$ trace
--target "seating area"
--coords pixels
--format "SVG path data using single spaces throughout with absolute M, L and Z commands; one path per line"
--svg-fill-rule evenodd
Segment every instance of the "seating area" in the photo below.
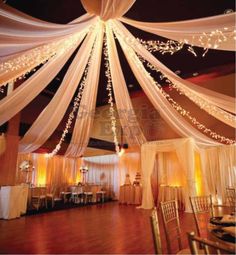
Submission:
M 160 211 L 164 229 L 164 234 L 167 246 L 167 254 L 235 254 L 236 248 L 235 238 L 236 234 L 235 228 L 236 222 L 236 217 L 230 205 L 223 208 L 227 208 L 227 214 L 219 214 L 219 208 L 214 206 L 211 195 L 207 196 L 201 196 L 189 197 L 192 209 L 192 217 L 195 223 L 195 227 L 193 226 L 193 231 L 184 233 L 181 230 L 181 225 L 178 208 L 177 200 L 172 200 L 160 203 Z M 153 239 L 156 254 L 165 254 L 162 248 L 163 239 L 161 240 L 162 235 L 160 233 L 160 225 L 158 217 L 158 211 L 156 207 L 152 211 L 150 216 Z M 188 237 L 188 247 L 183 247 L 182 243 L 183 235 Z M 229 189 L 232 196 L 234 188 L 227 188 L 227 193 Z M 173 245 L 177 242 L 177 249 L 173 250 Z M 197 231 L 197 236 L 194 234 L 195 228 Z M 200 222 L 200 218 L 205 221 L 204 222 Z M 199 213 L 202 217 L 198 217 Z M 221 233 L 221 235 L 217 235 L 217 233 Z M 230 198 L 235 199 L 235 196 Z M 217 212 L 217 218 L 215 215 Z

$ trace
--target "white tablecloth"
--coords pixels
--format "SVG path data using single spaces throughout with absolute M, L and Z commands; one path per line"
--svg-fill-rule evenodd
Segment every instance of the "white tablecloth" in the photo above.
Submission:
M 120 188 L 120 191 L 119 202 L 123 204 L 131 204 L 140 205 L 142 201 L 142 190 L 141 186 L 126 185 L 122 185 Z
M 27 207 L 28 190 L 28 186 L 26 185 L 20 185 L 16 186 L 2 186 L 0 190 L 0 218 L 7 219 L 11 219 L 16 218 L 21 216 L 19 215 L 26 213 Z
M 167 186 L 161 185 L 159 188 L 158 200 L 158 204 L 161 202 L 163 202 L 171 200 L 177 200 L 178 204 L 178 208 L 182 210 L 186 209 L 185 208 L 185 202 L 183 192 L 183 188 L 179 186 Z

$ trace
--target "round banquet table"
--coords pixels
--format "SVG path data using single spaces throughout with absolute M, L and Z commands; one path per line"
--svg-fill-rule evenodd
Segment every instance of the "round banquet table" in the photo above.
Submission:
M 178 208 L 181 210 L 184 210 L 185 208 L 185 202 L 183 192 L 183 188 L 180 186 L 176 186 L 160 185 L 159 188 L 158 200 L 158 204 L 161 202 L 163 202 L 171 200 L 177 200 L 178 204 Z
M 217 242 L 226 246 L 228 246 L 235 250 L 236 250 L 236 246 L 235 239 L 236 241 L 236 236 L 231 235 L 227 232 L 224 230 L 230 227 L 231 229 L 234 228 L 236 232 L 236 226 L 232 226 L 222 225 L 212 224 L 212 220 L 211 218 L 211 223 L 208 224 L 208 239 L 212 241 Z M 215 218 L 219 218 L 221 217 L 217 217 Z
M 142 201 L 142 187 L 139 185 L 124 185 L 120 186 L 120 191 L 119 202 L 122 204 L 129 204 L 140 205 Z

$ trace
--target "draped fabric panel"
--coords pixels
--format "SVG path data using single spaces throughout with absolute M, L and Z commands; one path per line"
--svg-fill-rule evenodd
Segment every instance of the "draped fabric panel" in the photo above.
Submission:
M 91 57 L 91 63 L 88 70 L 88 73 L 79 109 L 73 132 L 71 141 L 66 152 L 66 156 L 75 157 L 79 157 L 83 154 L 87 146 L 89 141 L 89 137 L 93 122 L 93 115 L 95 110 L 97 93 L 100 71 L 101 55 L 102 51 L 103 37 L 103 31 L 104 27 L 102 22 L 98 22 L 97 36 L 92 56 Z
M 131 38 L 126 42 L 128 43 L 131 41 L 136 43 L 130 45 L 133 49 L 135 51 L 154 66 L 167 76 L 170 81 L 177 84 L 184 89 L 186 89 L 191 92 L 196 94 L 201 97 L 205 100 L 212 104 L 225 110 L 230 112 L 235 113 L 235 98 L 201 87 L 194 84 L 186 80 L 183 80 L 159 61 L 148 51 L 143 47 L 140 43 L 136 42 L 136 38 L 119 22 L 114 20 L 110 23 L 120 35 L 124 38 Z
M 18 154 L 18 165 L 24 160 L 30 160 L 34 167 L 32 174 L 32 183 L 36 186 L 45 186 L 49 187 L 56 186 L 58 191 L 61 189 L 62 190 L 69 185 L 73 185 L 78 182 L 78 176 L 79 168 L 81 164 L 81 160 L 72 158 L 65 158 L 60 156 L 48 157 L 47 154 L 34 154 L 29 153 L 27 154 Z M 17 176 L 17 182 L 20 183 L 25 181 L 25 177 L 23 173 L 18 169 Z
M 146 143 L 141 146 L 141 155 L 142 173 L 143 195 L 141 208 L 147 209 L 151 209 L 154 205 L 153 197 L 152 193 L 151 184 L 151 176 L 154 168 L 155 162 L 156 154 L 160 153 L 167 152 L 175 151 L 183 170 L 186 177 L 186 182 L 184 188 L 184 194 L 186 211 L 190 211 L 191 209 L 189 201 L 189 196 L 196 195 L 196 189 L 194 177 L 194 157 L 192 157 L 194 150 L 194 145 L 192 139 L 188 138 L 181 139 L 174 139 L 158 141 L 150 142 Z M 178 177 L 181 178 L 181 175 Z
M 117 0 L 100 0 L 96 1 L 86 0 L 81 0 L 82 3 L 87 12 L 90 13 L 98 15 L 101 19 L 105 21 L 109 19 L 117 18 L 122 16 L 129 10 L 136 0 L 127 0 L 123 1 Z
M 1 25 L 0 40 L 0 57 L 2 57 L 24 51 L 46 43 L 65 38 L 69 35 L 72 35 L 73 33 L 80 32 L 84 29 L 95 23 L 95 21 L 98 19 L 92 15 L 86 14 L 70 24 L 55 24 L 39 20 L 32 17 L 24 14 L 6 5 L 1 3 L 0 6 L 0 21 Z
M 198 143 L 203 145 L 212 144 L 217 144 L 219 143 L 214 141 L 203 134 L 197 130 L 184 119 L 181 115 L 176 112 L 164 96 L 163 96 L 158 88 L 152 84 L 150 76 L 146 75 L 147 73 L 145 69 L 140 61 L 136 56 L 133 50 L 129 46 L 125 45 L 124 41 L 117 35 L 119 41 L 127 59 L 134 74 L 139 83 L 150 101 L 159 112 L 165 121 L 177 132 L 184 137 L 193 137 Z
M 101 185 L 109 191 L 107 192 L 114 192 L 114 194 L 110 194 L 113 199 L 118 198 L 119 186 L 119 159 L 117 155 L 114 154 L 110 155 L 101 156 L 85 157 L 82 163 L 88 167 L 87 180 L 88 183 L 100 184 Z
M 212 194 L 212 195 L 217 197 L 219 203 L 226 203 L 226 187 L 234 187 L 236 184 L 236 145 L 220 145 L 222 146 L 215 147 L 203 148 L 199 148 L 201 159 L 201 164 L 203 175 L 206 180 L 206 184 L 208 189 L 208 193 Z
M 75 45 L 74 48 L 72 48 L 68 51 L 63 52 L 63 54 L 55 56 L 52 58 L 45 64 L 35 73 L 28 79 L 24 82 L 9 95 L 0 101 L 0 125 L 11 119 L 14 115 L 20 111 L 34 99 L 53 79 L 64 65 L 71 55 L 75 49 Z
M 0 137 L 0 156 L 3 152 L 4 154 L 4 152 L 6 148 L 6 142 L 4 134 L 1 134 Z
M 89 56 L 88 52 L 91 52 L 92 47 L 95 39 L 96 31 L 92 31 L 87 37 L 80 48 L 76 56 L 72 62 L 59 88 L 53 98 L 47 106 L 41 113 L 31 127 L 20 141 L 19 151 L 23 153 L 28 153 L 33 151 L 39 148 L 50 136 L 57 127 L 64 115 L 75 92 L 79 82 L 81 78 L 85 68 L 88 61 Z
M 180 42 L 185 42 L 194 46 L 224 50 L 234 51 L 235 49 L 234 31 L 235 27 L 235 13 L 229 13 L 231 14 L 226 14 L 203 18 L 173 22 L 165 22 L 159 23 L 151 22 L 143 22 L 125 18 L 123 17 L 119 19 L 121 21 L 125 23 L 145 31 Z M 213 31 L 221 31 L 223 35 L 227 37 L 227 40 L 223 40 L 223 38 L 223 36 L 217 36 L 214 41 L 205 45 L 204 43 Z M 217 41 L 218 38 L 222 39 L 222 42 Z M 218 47 L 215 46 L 217 43 Z
M 111 30 L 107 24 L 106 26 L 106 31 L 108 51 L 108 55 L 110 66 L 112 82 L 114 93 L 115 98 L 116 106 L 118 110 L 119 118 L 126 137 L 129 144 L 133 146 L 137 145 L 141 145 L 142 143 L 147 142 L 140 127 L 137 121 L 136 115 L 135 115 L 134 111 L 127 87 L 123 74 L 120 64 L 116 47 L 113 35 Z

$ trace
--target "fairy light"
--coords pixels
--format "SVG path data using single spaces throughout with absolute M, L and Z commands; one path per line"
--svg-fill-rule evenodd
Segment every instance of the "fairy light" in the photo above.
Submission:
M 147 78 L 152 84 L 158 88 L 164 98 L 168 100 L 168 101 L 177 112 L 178 112 L 184 117 L 188 118 L 192 123 L 194 125 L 200 130 L 204 133 L 207 134 L 214 139 L 221 142 L 222 143 L 231 144 L 235 144 L 236 142 L 235 140 L 230 139 L 218 134 L 205 126 L 205 125 L 199 122 L 196 118 L 191 116 L 189 111 L 186 110 L 171 98 L 171 96 L 164 91 L 159 83 L 156 81 L 154 79 L 146 70 L 136 54 L 132 48 L 125 43 L 122 37 L 119 37 L 119 33 L 117 33 L 117 31 L 114 32 L 118 35 L 119 39 L 129 51 L 129 55 L 134 61 L 137 65 L 139 69 Z
M 165 92 L 159 83 L 155 81 L 151 75 L 146 71 L 140 61 L 137 61 L 138 58 L 135 53 L 134 53 L 136 57 L 135 61 L 140 64 L 138 66 L 143 73 L 151 82 L 154 86 L 158 86 L 157 87 L 163 96 L 171 103 L 172 107 L 184 117 L 188 118 L 196 127 L 204 133 L 207 134 L 214 139 L 220 141 L 220 142 L 224 142 L 227 144 L 232 144 L 236 143 L 236 141 L 225 137 L 221 135 L 220 135 L 208 128 L 203 124 L 199 122 L 196 118 L 191 116 L 190 112 L 186 110 L 175 101 L 169 94 Z
M 67 120 L 66 125 L 63 131 L 60 139 L 58 143 L 50 154 L 49 153 L 50 157 L 55 156 L 61 148 L 62 144 L 65 140 L 66 135 L 69 133 L 69 129 L 71 128 L 72 122 L 75 117 L 77 111 L 79 107 L 83 93 L 84 87 L 86 83 L 89 69 L 91 64 L 91 56 L 93 55 L 94 49 L 94 45 L 93 45 L 88 61 L 88 62 L 84 71 L 82 81 L 80 82 L 79 89 L 77 96 L 74 98 L 72 111 L 71 111 Z
M 178 84 L 171 82 L 167 76 L 154 66 L 138 54 L 136 54 L 141 62 L 147 64 L 147 65 L 150 69 L 160 73 L 160 78 L 161 80 L 165 79 L 165 82 L 168 83 L 171 88 L 174 88 L 180 95 L 184 94 L 186 96 L 203 110 L 215 117 L 220 117 L 222 120 L 222 118 L 226 120 L 226 123 L 230 123 L 230 125 L 234 127 L 236 119 L 235 116 L 230 113 L 227 112 L 201 98 L 198 94 L 193 91 L 188 90 L 190 89 L 185 88 L 178 83 Z M 120 39 L 121 37 L 123 41 L 131 43 L 133 48 L 139 47 L 140 49 L 140 44 L 138 45 L 136 41 L 132 38 L 128 38 L 123 36 L 116 28 L 114 25 L 113 27 L 111 22 L 111 24 L 112 28 L 119 37 Z
M 120 152 L 120 150 L 117 135 L 117 130 L 116 125 L 117 127 L 115 113 L 113 96 L 112 89 L 112 79 L 110 69 L 108 54 L 108 49 L 106 37 L 105 35 L 104 40 L 104 46 L 103 50 L 104 56 L 105 74 L 105 75 L 107 79 L 107 84 L 106 89 L 108 92 L 108 104 L 110 105 L 109 108 L 109 114 L 111 122 L 111 128 L 113 135 L 113 140 L 115 145 L 115 149 L 118 156 Z
M 168 77 L 158 69 L 150 63 L 151 62 L 146 61 L 149 68 L 161 74 L 161 79 L 165 79 L 166 82 L 180 94 L 178 95 L 183 95 L 183 94 L 187 97 L 193 102 L 200 107 L 200 109 L 204 110 L 205 111 L 209 114 L 213 116 L 217 116 L 221 117 L 232 124 L 232 126 L 235 125 L 236 120 L 235 116 L 225 111 L 214 105 L 209 103 L 205 100 L 196 94 L 198 93 L 193 92 L 188 89 L 184 88 L 180 83 L 174 83 L 170 81 Z M 144 60 L 142 57 L 141 61 L 143 62 Z
M 168 42 L 164 42 L 157 40 L 147 40 L 147 41 L 142 39 L 136 38 L 138 42 L 142 44 L 149 52 L 157 52 L 157 51 L 163 54 L 163 55 L 167 53 L 171 54 L 172 55 L 177 52 L 181 50 L 183 47 L 184 43 L 180 43 L 176 41 L 170 40 L 166 41 Z
M 20 80 L 25 78 L 28 73 L 36 71 L 36 67 L 47 62 L 51 58 L 57 55 L 59 56 L 67 52 L 72 48 L 77 45 L 80 38 L 86 35 L 86 34 L 91 28 L 83 30 L 83 32 L 76 33 L 64 39 L 37 47 L 24 53 L 17 57 L 4 62 L 0 64 L 0 75 L 4 77 L 5 74 L 12 72 L 16 72 L 16 74 L 7 79 L 0 82 L 0 86 L 4 86 L 10 82 L 14 82 L 19 79 Z

